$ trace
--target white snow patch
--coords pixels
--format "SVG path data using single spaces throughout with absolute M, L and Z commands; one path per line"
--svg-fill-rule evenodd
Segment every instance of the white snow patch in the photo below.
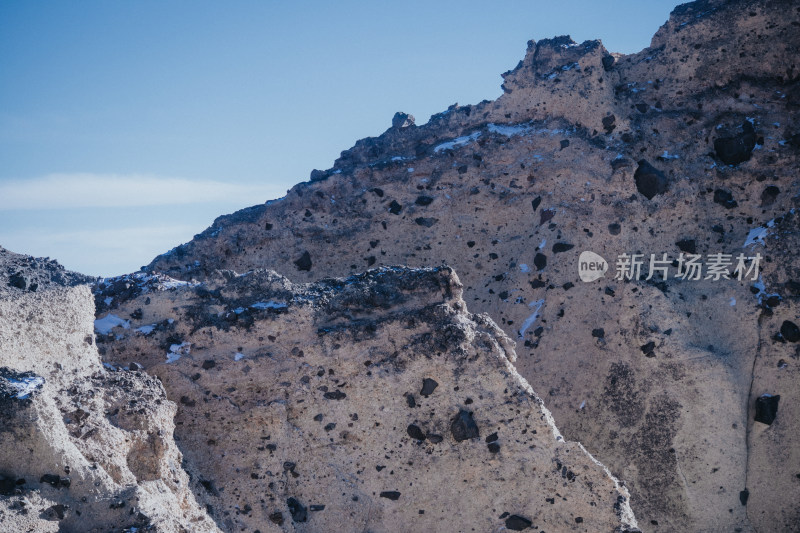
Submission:
M 180 344 L 171 344 L 169 351 L 166 355 L 166 363 L 173 363 L 179 360 L 181 356 L 190 354 L 190 349 L 191 343 L 187 342 L 183 342 Z
M 245 310 L 245 308 L 241 307 L 239 307 L 235 309 L 234 308 L 233 312 L 238 315 L 239 314 L 243 313 Z
M 7 382 L 14 391 L 16 393 L 14 397 L 18 399 L 27 399 L 35 390 L 43 385 L 45 381 L 42 377 L 36 376 L 24 377 L 18 379 L 8 378 Z
M 547 240 L 545 239 L 543 239 L 539 245 L 538 248 L 539 250 L 543 250 L 546 244 Z
M 105 335 L 109 334 L 114 327 L 122 326 L 125 330 L 130 328 L 130 322 L 122 319 L 114 314 L 110 314 L 100 319 L 95 320 L 94 323 L 95 330 L 101 334 Z
M 736 304 L 736 299 L 733 297 L 731 297 L 729 302 L 730 306 L 735 306 Z
M 668 159 L 666 160 L 673 159 L 680 159 L 680 157 L 679 155 L 675 155 L 669 154 L 669 153 L 666 149 L 661 156 L 662 159 Z
M 240 352 L 237 352 L 234 356 L 234 360 L 237 361 L 239 361 L 245 357 L 245 355 Z
M 522 135 L 531 132 L 531 126 L 526 124 L 510 125 L 498 125 L 491 123 L 487 125 L 488 132 L 499 134 L 507 137 L 511 137 L 517 135 Z
M 481 135 L 481 131 L 476 131 L 469 135 L 456 138 L 451 141 L 446 142 L 439 145 L 434 148 L 434 153 L 438 153 L 442 151 L 447 150 L 453 149 L 473 142 L 478 139 Z
M 774 219 L 768 222 L 765 227 L 758 227 L 753 229 L 749 232 L 743 247 L 745 247 L 757 244 L 765 245 L 765 239 L 769 234 L 768 229 L 774 227 Z
M 148 325 L 142 326 L 136 329 L 135 331 L 139 332 L 145 335 L 147 335 L 151 334 L 154 330 L 156 326 L 155 324 L 151 324 L 153 325 Z
M 586 404 L 586 402 L 587 401 L 583 400 L 579 407 L 579 409 L 583 410 Z
M 526 273 L 530 272 L 530 269 L 528 265 L 526 264 L 520 264 L 519 267 L 521 272 Z
M 410 173 L 414 171 L 415 170 L 414 167 L 409 167 L 407 170 L 408 173 Z
M 110 305 L 113 301 L 113 297 L 106 297 L 104 300 L 104 302 L 106 306 L 110 306 Z
M 265 309 L 279 309 L 286 308 L 287 304 L 283 302 L 279 302 L 272 300 L 265 302 L 256 302 L 249 307 L 256 309 L 264 310 Z
M 534 308 L 535 306 L 534 312 L 523 322 L 522 326 L 519 331 L 519 339 L 523 339 L 526 331 L 534 324 L 536 320 L 539 316 L 539 312 L 545 301 L 546 300 L 542 299 L 530 303 L 528 307 Z

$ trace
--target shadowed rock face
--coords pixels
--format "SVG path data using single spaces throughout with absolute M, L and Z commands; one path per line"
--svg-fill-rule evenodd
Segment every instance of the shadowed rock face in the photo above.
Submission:
M 162 385 L 153 377 L 138 371 L 108 371 L 101 364 L 94 341 L 92 297 L 87 286 L 67 288 L 46 284 L 35 292 L 12 294 L 0 299 L 0 491 L 0 531 L 118 531 L 127 530 L 178 532 L 187 531 L 213 532 L 219 530 L 193 498 L 186 473 L 181 468 L 182 458 L 172 437 L 175 405 L 167 399 Z
M 383 268 L 344 279 L 327 279 L 311 285 L 295 285 L 273 272 L 260 270 L 240 276 L 225 271 L 201 284 L 168 288 L 153 279 L 140 284 L 140 295 L 119 305 L 114 312 L 130 319 L 128 330 L 118 326 L 97 340 L 106 361 L 117 366 L 141 365 L 162 381 L 178 407 L 175 435 L 183 450 L 196 494 L 224 530 L 381 531 L 493 531 L 526 523 L 547 531 L 624 531 L 636 528 L 626 491 L 577 443 L 564 441 L 543 404 L 513 367 L 513 343 L 487 316 L 468 314 L 457 276 L 448 268 L 412 270 Z
M 474 313 L 487 313 L 517 344 L 517 369 L 540 393 L 568 439 L 579 440 L 631 488 L 632 504 L 644 530 L 781 530 L 800 522 L 800 457 L 797 452 L 797 345 L 779 334 L 782 323 L 798 317 L 798 176 L 800 8 L 794 1 L 699 1 L 677 7 L 644 51 L 628 56 L 610 55 L 597 40 L 576 44 L 565 36 L 531 43 L 518 67 L 504 74 L 503 95 L 495 101 L 447 109 L 422 126 L 393 127 L 379 137 L 360 140 L 311 183 L 297 184 L 285 198 L 219 218 L 207 231 L 155 260 L 148 268 L 181 279 L 207 280 L 216 269 L 248 270 L 267 267 L 298 282 L 346 275 L 382 265 L 453 266 L 464 284 L 464 299 Z M 673 264 L 667 280 L 613 279 L 618 254 L 645 253 L 644 278 L 650 254 L 674 260 L 692 247 L 699 254 L 762 255 L 760 280 L 680 280 Z M 578 278 L 578 256 L 585 249 L 603 256 L 612 268 L 599 282 L 583 283 Z M 771 426 L 755 422 L 756 400 L 764 394 L 781 395 L 780 408 Z M 104 307 L 104 293 L 98 297 L 100 317 L 115 309 Z

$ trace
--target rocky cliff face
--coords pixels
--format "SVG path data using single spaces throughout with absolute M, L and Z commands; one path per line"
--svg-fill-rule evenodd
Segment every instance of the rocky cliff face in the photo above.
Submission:
M 529 43 L 524 60 L 504 77 L 504 95 L 495 101 L 448 109 L 419 128 L 402 113 L 382 136 L 359 141 L 326 171 L 315 171 L 284 198 L 222 217 L 197 238 L 156 259 L 147 269 L 185 280 L 209 280 L 218 268 L 242 272 L 267 267 L 295 281 L 312 281 L 385 265 L 452 266 L 464 284 L 464 300 L 472 312 L 488 314 L 517 344 L 517 369 L 541 395 L 567 439 L 580 441 L 630 487 L 633 507 L 645 531 L 794 530 L 800 522 L 800 457 L 797 452 L 798 324 L 798 179 L 800 7 L 794 1 L 698 1 L 677 7 L 646 50 L 629 56 L 609 54 L 597 40 L 574 44 L 567 36 Z M 761 256 L 760 275 L 722 278 L 679 279 L 680 254 L 699 254 L 706 265 L 714 254 Z M 597 282 L 583 283 L 578 276 L 579 253 L 590 249 L 609 262 L 609 272 Z M 616 279 L 616 260 L 622 254 L 643 254 L 643 274 Z M 646 280 L 650 253 L 669 270 Z M 116 311 L 99 300 L 99 316 Z M 229 315 L 235 325 L 250 318 Z
M 315 171 L 284 198 L 221 217 L 197 238 L 155 259 L 145 271 L 94 284 L 96 341 L 107 369 L 101 370 L 91 338 L 85 287 L 42 292 L 41 287 L 84 281 L 46 262 L 10 255 L 0 271 L 1 412 L 8 422 L 3 443 L 32 442 L 1 464 L 0 522 L 13 528 L 74 529 L 80 515 L 93 527 L 141 527 L 137 512 L 164 530 L 354 531 L 471 530 L 608 531 L 796 531 L 800 522 L 800 362 L 800 273 L 799 82 L 800 6 L 791 1 L 698 1 L 677 7 L 646 50 L 629 56 L 608 53 L 598 41 L 574 43 L 567 36 L 531 42 L 520 65 L 504 74 L 503 95 L 496 101 L 450 108 L 421 126 L 401 112 L 382 136 L 360 140 L 326 171 Z M 579 271 L 582 251 L 597 253 L 598 280 L 583 282 Z M 637 253 L 643 261 L 641 271 L 617 276 L 617 261 Z M 697 280 L 685 270 L 688 257 L 699 254 L 703 270 Z M 715 260 L 731 262 L 718 277 L 709 269 Z
M 224 271 L 202 283 L 167 287 L 160 281 L 129 278 L 139 295 L 114 308 L 115 316 L 132 318 L 97 339 L 106 360 L 116 366 L 142 365 L 148 373 L 158 376 L 179 408 L 175 434 L 185 454 L 197 496 L 225 531 L 489 531 L 535 529 L 550 531 L 626 531 L 636 529 L 627 491 L 577 443 L 564 441 L 546 408 L 513 366 L 513 342 L 487 317 L 467 313 L 459 280 L 449 268 L 423 269 L 383 268 L 340 280 L 329 279 L 310 285 L 294 285 L 274 272 L 258 270 L 242 275 Z M 120 280 L 103 288 L 112 298 L 121 286 Z

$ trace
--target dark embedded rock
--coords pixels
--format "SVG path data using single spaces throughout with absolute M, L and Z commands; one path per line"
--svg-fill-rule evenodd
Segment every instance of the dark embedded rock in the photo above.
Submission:
M 780 190 L 777 186 L 771 185 L 765 188 L 761 195 L 761 206 L 767 206 L 772 205 L 775 201 L 780 193 Z
M 607 134 L 610 134 L 616 127 L 615 120 L 616 122 L 616 118 L 613 114 L 607 116 L 602 119 L 602 124 L 604 129 Z
M 432 394 L 438 385 L 438 382 L 430 378 L 423 378 L 423 385 L 420 394 L 423 396 L 427 397 Z
M 598 338 L 604 338 L 605 336 L 605 332 L 603 328 L 597 328 L 592 330 L 592 336 Z
M 733 198 L 731 192 L 721 189 L 715 189 L 714 194 L 713 201 L 719 204 L 728 209 L 734 208 L 738 206 L 738 204 Z
M 304 251 L 298 259 L 294 261 L 294 263 L 299 271 L 310 271 L 312 267 L 312 263 L 310 255 L 308 251 Z
M 606 71 L 610 71 L 613 67 L 615 63 L 615 59 L 612 55 L 608 54 L 607 54 L 602 57 L 601 62 L 604 70 Z
M 777 415 L 779 401 L 780 399 L 780 395 L 762 394 L 756 401 L 755 408 L 756 406 L 755 421 L 770 425 L 773 423 Z
M 313 512 L 323 511 L 325 509 L 325 505 L 315 504 L 317 505 L 310 505 L 310 510 Z
M 397 501 L 400 497 L 401 493 L 397 491 L 383 491 L 380 493 L 380 497 L 388 499 L 393 501 Z
M 206 360 L 202 363 L 201 367 L 205 370 L 209 370 L 212 369 L 216 366 L 216 362 L 213 360 Z
M 427 228 L 431 227 L 438 222 L 438 218 L 426 217 L 419 217 L 414 219 L 415 223 L 419 225 Z
M 18 272 L 9 276 L 8 283 L 9 286 L 22 290 L 25 290 L 27 287 L 28 281 L 22 273 Z
M 64 519 L 67 515 L 68 509 L 69 511 L 69 506 L 62 504 L 55 504 L 46 509 L 42 512 L 41 516 L 47 520 L 55 521 L 59 521 Z
M 299 523 L 307 522 L 308 514 L 307 508 L 303 505 L 296 499 L 293 497 L 287 498 L 287 505 L 290 513 L 294 522 Z
M 431 204 L 433 201 L 435 199 L 429 196 L 421 195 L 420 197 L 419 195 L 415 201 L 415 204 L 421 206 L 427 206 Z
M 272 513 L 268 516 L 269 520 L 275 524 L 279 525 L 279 526 L 283 524 L 284 522 L 283 516 L 281 512 L 277 511 Z
M 638 167 L 634 174 L 634 179 L 638 192 L 644 196 L 649 200 L 653 199 L 657 195 L 662 194 L 668 191 L 669 185 L 668 181 L 664 173 L 654 167 L 643 159 L 638 161 Z
M 575 247 L 574 246 L 574 245 L 562 242 L 558 242 L 553 245 L 552 249 L 553 253 L 560 253 L 568 251 Z
M 498 439 L 499 438 L 497 433 L 496 432 L 491 434 L 485 438 L 485 442 L 490 443 L 497 441 Z
M 440 435 L 433 434 L 429 434 L 428 436 L 427 434 L 427 438 L 432 444 L 437 444 L 443 441 L 443 437 Z
M 410 437 L 418 441 L 422 441 L 426 439 L 424 432 L 415 424 L 412 424 L 407 427 L 407 432 Z
M 792 342 L 796 342 L 800 341 L 800 328 L 794 323 L 790 321 L 786 320 L 782 323 L 780 330 L 781 336 L 787 341 Z
M 683 239 L 677 242 L 676 241 L 676 246 L 683 252 L 691 254 L 696 254 L 696 241 L 693 239 Z
M 534 264 L 539 271 L 543 270 L 546 267 L 547 263 L 547 259 L 545 255 L 541 253 L 537 253 L 535 257 L 534 258 Z
M 336 400 L 340 400 L 345 398 L 347 394 L 341 391 L 337 390 L 333 391 L 324 393 L 324 398 L 329 399 Z
M 613 235 L 619 235 L 621 232 L 621 226 L 620 224 L 615 222 L 608 225 L 608 229 L 610 234 Z
M 648 357 L 655 357 L 654 353 L 655 343 L 654 341 L 650 341 L 640 347 L 643 354 L 644 354 Z
M 415 125 L 415 120 L 414 116 L 406 113 L 400 112 L 396 112 L 392 120 L 392 128 L 397 130 L 407 128 Z
M 532 525 L 532 521 L 528 519 L 518 515 L 512 515 L 505 519 L 505 526 L 510 530 L 517 531 L 521 531 L 531 527 Z
M 17 487 L 16 479 L 12 478 L 8 478 L 0 475 L 0 495 L 7 496 L 13 495 Z
M 51 485 L 56 488 L 69 488 L 71 484 L 71 480 L 69 477 L 54 475 L 56 474 L 44 474 L 40 479 L 40 483 L 47 483 Z
M 453 419 L 451 425 L 451 432 L 454 439 L 458 442 L 479 437 L 479 430 L 477 425 L 473 418 L 472 413 L 462 409 Z
M 403 396 L 405 396 L 408 407 L 413 408 L 416 406 L 416 402 L 414 397 L 412 393 L 407 393 Z
M 402 209 L 402 205 L 397 202 L 396 200 L 392 200 L 392 201 L 389 205 L 389 212 L 392 214 L 398 215 Z
M 537 196 L 536 198 L 531 201 L 532 206 L 534 213 L 541 203 L 542 200 L 541 196 Z
M 749 498 L 749 490 L 745 488 L 744 490 L 740 491 L 739 496 L 740 502 L 742 506 L 746 505 Z
M 714 140 L 714 149 L 717 156 L 722 162 L 728 165 L 735 165 L 749 160 L 756 145 L 756 135 L 753 126 L 749 121 L 745 121 L 741 127 L 741 133 L 728 137 L 721 137 Z
M 496 442 L 492 442 L 487 444 L 487 446 L 488 450 L 492 453 L 498 453 L 500 450 L 500 445 Z

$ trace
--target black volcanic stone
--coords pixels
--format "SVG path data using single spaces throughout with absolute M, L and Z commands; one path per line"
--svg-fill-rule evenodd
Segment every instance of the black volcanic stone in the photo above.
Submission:
M 510 530 L 517 531 L 521 531 L 531 527 L 532 525 L 532 521 L 528 519 L 518 515 L 512 515 L 505 519 L 505 526 Z
M 423 396 L 427 397 L 432 394 L 437 387 L 439 383 L 430 378 L 423 378 L 423 385 L 420 394 Z
M 738 206 L 738 204 L 733 198 L 732 194 L 728 191 L 721 189 L 715 189 L 714 194 L 713 201 L 719 204 L 728 209 L 734 208 Z
M 780 399 L 780 395 L 773 395 L 765 394 L 757 398 L 755 406 L 756 408 L 755 421 L 770 425 L 773 423 L 777 415 L 779 401 Z
M 541 203 L 542 199 L 541 196 L 537 196 L 534 200 L 531 201 L 532 206 L 534 213 Z
M 717 156 L 722 162 L 728 165 L 735 165 L 749 160 L 756 145 L 756 135 L 753 126 L 749 121 L 745 121 L 741 126 L 742 132 L 737 135 L 729 137 L 721 137 L 714 140 L 714 149 Z
M 638 162 L 638 167 L 634 174 L 634 179 L 638 192 L 650 200 L 657 195 L 667 192 L 668 188 L 668 181 L 664 173 L 654 167 L 643 159 Z
M 470 412 L 462 409 L 453 419 L 451 425 L 451 432 L 454 439 L 458 442 L 479 437 L 479 429 Z
M 384 491 L 380 493 L 380 497 L 389 499 L 393 501 L 395 501 L 399 499 L 401 495 L 401 493 L 397 491 Z
M 306 522 L 308 517 L 308 513 L 307 508 L 303 505 L 296 499 L 293 497 L 287 498 L 287 505 L 290 513 L 294 522 L 301 523 Z
M 410 437 L 417 440 L 422 441 L 426 439 L 424 432 L 415 424 L 412 424 L 407 427 L 407 432 Z
M 399 214 L 402 209 L 402 205 L 397 202 L 396 200 L 392 200 L 392 201 L 389 205 L 389 212 L 396 215 Z
M 534 258 L 534 264 L 539 271 L 543 270 L 546 267 L 547 263 L 547 259 L 545 255 L 541 253 L 537 253 L 535 257 Z
M 433 202 L 433 198 L 429 196 L 421 195 L 415 200 L 415 204 L 421 206 L 425 206 L 429 205 Z
M 780 330 L 781 336 L 786 340 L 790 342 L 796 342 L 800 341 L 800 328 L 794 323 L 787 320 L 782 323 Z
M 597 328 L 592 330 L 592 336 L 598 338 L 604 338 L 605 336 L 605 332 L 603 328 Z
M 340 400 L 345 398 L 347 393 L 337 390 L 333 391 L 324 393 L 324 398 L 329 399 L 336 400 Z
M 696 254 L 696 241 L 693 239 L 683 239 L 677 242 L 676 241 L 676 246 L 683 252 L 691 254 Z
M 552 249 L 553 253 L 560 253 L 568 251 L 575 247 L 574 246 L 574 245 L 562 242 L 558 242 L 553 245 Z
M 300 258 L 294 261 L 294 263 L 299 271 L 310 271 L 312 266 L 312 262 L 308 251 L 304 251 Z
M 608 225 L 608 229 L 610 234 L 613 235 L 619 235 L 621 231 L 621 226 L 620 224 L 615 222 Z
M 745 488 L 744 490 L 740 491 L 739 496 L 740 502 L 742 506 L 746 505 L 749 498 L 749 490 Z

